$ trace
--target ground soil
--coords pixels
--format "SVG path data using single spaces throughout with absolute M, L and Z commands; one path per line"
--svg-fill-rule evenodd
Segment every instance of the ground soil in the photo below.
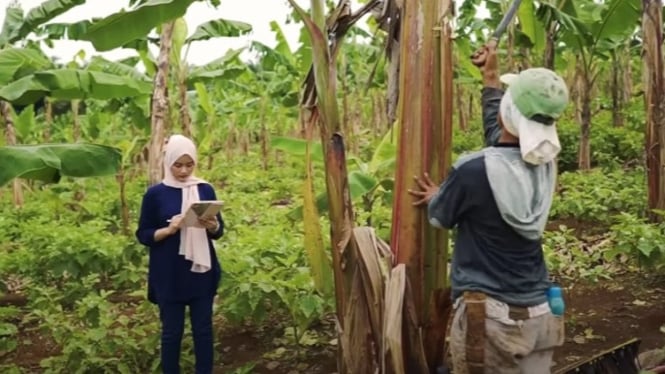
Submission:
M 554 360 L 556 364 L 553 371 L 587 359 L 624 343 L 634 338 L 640 339 L 640 352 L 665 347 L 665 278 L 649 279 L 634 274 L 620 276 L 614 279 L 595 284 L 578 284 L 567 287 L 566 292 L 567 309 L 566 338 L 565 344 L 555 352 Z M 233 350 L 225 354 L 229 358 L 227 371 L 222 370 L 218 373 L 230 372 L 232 367 L 237 367 L 239 361 L 254 360 L 259 363 L 255 368 L 255 373 L 315 373 L 328 374 L 336 372 L 334 349 L 309 351 L 307 360 L 280 363 L 278 368 L 270 370 L 265 365 L 273 360 L 261 360 L 261 349 L 235 356 Z M 230 346 L 236 345 L 239 341 L 247 346 L 261 346 L 262 339 L 246 333 L 242 335 L 222 337 L 225 344 Z
M 598 284 L 586 284 L 566 285 L 567 316 L 566 329 L 566 342 L 555 354 L 556 369 L 590 358 L 594 355 L 617 346 L 633 338 L 641 339 L 640 352 L 665 346 L 665 278 L 645 278 L 635 273 L 616 277 Z M 334 339 L 332 322 L 327 320 L 312 328 L 317 337 L 310 346 L 301 348 L 299 352 L 284 337 L 283 323 L 272 321 L 259 327 L 220 327 L 218 338 L 221 362 L 214 373 L 296 374 L 300 373 L 317 374 L 336 373 L 335 346 L 327 343 Z M 30 341 L 29 345 L 20 344 L 14 353 L 0 360 L 1 363 L 13 363 L 38 373 L 39 360 L 57 353 L 58 349 L 47 337 L 41 336 L 29 328 L 21 329 L 20 341 Z M 254 366 L 250 371 L 240 369 Z

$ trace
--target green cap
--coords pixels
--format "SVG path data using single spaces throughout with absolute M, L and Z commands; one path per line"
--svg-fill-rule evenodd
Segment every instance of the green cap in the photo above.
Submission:
M 527 118 L 546 125 L 552 125 L 560 116 L 565 109 L 569 101 L 569 94 L 567 86 L 565 82 L 561 77 L 551 70 L 544 68 L 532 68 L 521 71 L 519 74 L 506 74 L 501 76 L 501 81 L 508 85 L 507 91 L 510 92 L 513 102 L 523 116 Z

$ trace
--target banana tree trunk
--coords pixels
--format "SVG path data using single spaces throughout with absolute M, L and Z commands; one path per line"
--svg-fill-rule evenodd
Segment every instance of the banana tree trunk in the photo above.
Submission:
M 192 124 L 187 94 L 187 84 L 186 80 L 187 74 L 187 68 L 188 67 L 184 66 L 179 70 L 178 74 L 178 78 L 179 104 L 179 108 L 180 119 L 183 135 L 191 138 L 193 134 L 192 128 Z M 182 62 L 183 65 L 186 65 L 186 62 Z
M 428 172 L 434 181 L 442 181 L 450 164 L 452 127 L 453 100 L 452 47 L 450 21 L 452 17 L 453 3 L 449 0 L 413 0 L 405 3 L 401 16 L 400 39 L 399 132 L 392 221 L 391 246 L 397 263 L 406 265 L 407 285 L 406 305 L 413 304 L 415 327 L 408 324 L 403 344 L 404 354 L 407 373 L 424 373 L 435 370 L 441 363 L 445 332 L 444 312 L 445 304 L 438 305 L 447 283 L 446 262 L 448 239 L 446 231 L 433 229 L 429 224 L 426 210 L 412 207 L 413 199 L 406 191 L 413 186 L 413 176 Z M 424 338 L 414 340 L 410 327 L 423 330 Z
M 613 125 L 617 127 L 623 126 L 624 120 L 623 116 L 624 96 L 621 82 L 622 74 L 621 76 L 622 69 L 620 56 L 616 53 L 612 53 L 611 84 L 612 108 L 612 113 Z
M 168 106 L 169 104 L 167 90 L 169 67 L 169 59 L 172 43 L 172 38 L 174 26 L 174 22 L 168 22 L 162 26 L 160 38 L 160 50 L 157 63 L 157 72 L 155 76 L 151 112 L 151 133 L 148 165 L 149 180 L 149 184 L 152 185 L 159 183 L 163 178 L 162 157 L 162 150 L 164 145 L 165 133 L 165 123 L 168 117 Z
M 387 128 L 389 128 L 388 123 L 385 104 L 383 96 L 380 93 L 376 92 L 372 95 L 373 111 L 373 126 L 376 134 L 384 133 Z
M 346 74 L 346 60 L 342 54 L 340 64 L 342 69 L 342 73 L 340 75 L 341 90 L 342 102 L 342 120 L 341 127 L 342 131 L 347 139 L 347 145 L 352 144 L 352 135 L 351 137 L 353 127 L 350 121 L 349 105 L 348 98 L 349 95 Z
M 590 137 L 591 115 L 591 85 L 588 75 L 590 74 L 584 69 L 583 64 L 578 62 L 576 70 L 577 100 L 577 110 L 579 117 L 580 129 L 581 129 L 578 153 L 578 168 L 583 171 L 591 169 L 591 152 Z
M 469 120 L 467 116 L 468 114 L 465 108 L 464 102 L 465 90 L 461 84 L 457 83 L 456 85 L 456 94 L 455 94 L 457 110 L 458 118 L 459 129 L 465 132 L 468 131 L 468 122 Z
M 665 160 L 665 83 L 663 73 L 665 67 L 663 53 L 663 37 L 662 0 L 642 0 L 642 14 L 644 77 L 644 81 L 646 108 L 646 142 L 647 164 L 648 198 L 649 217 L 652 222 L 662 221 L 662 216 L 653 213 L 652 209 L 665 210 L 665 171 L 663 167 Z
M 237 135 L 236 122 L 237 118 L 234 114 L 231 121 L 229 124 L 228 132 L 226 142 L 226 153 L 227 159 L 230 163 L 233 159 L 234 155 L 234 148 L 236 144 Z
M 262 165 L 264 170 L 268 170 L 269 154 L 268 144 L 269 140 L 269 134 L 266 122 L 267 98 L 263 98 L 261 106 L 260 120 L 261 126 L 261 139 Z
M 623 103 L 628 103 L 632 100 L 633 86 L 633 75 L 632 60 L 632 56 L 630 52 L 630 40 L 625 44 L 623 56 L 621 57 L 623 61 L 623 74 L 622 78 L 623 84 L 622 83 L 623 99 Z
M 543 57 L 543 67 L 553 70 L 554 69 L 555 53 L 555 36 L 556 24 L 553 22 L 551 22 L 547 29 L 546 33 L 545 46 Z
M 508 28 L 506 38 L 506 44 L 507 60 L 506 69 L 509 71 L 515 71 L 515 28 L 513 23 Z
M 243 129 L 240 133 L 240 139 L 239 139 L 242 152 L 242 154 L 246 156 L 247 155 L 249 151 L 250 139 L 251 134 L 249 129 Z
M 12 111 L 11 104 L 5 101 L 0 101 L 0 116 L 3 120 L 5 125 L 6 144 L 10 146 L 17 144 L 16 132 L 12 115 Z M 14 205 L 18 207 L 23 206 L 24 202 L 21 179 L 15 178 L 12 183 L 13 185 L 13 199 Z
M 397 114 L 399 91 L 400 61 L 400 44 L 398 39 L 391 38 L 390 42 L 391 46 L 390 46 L 388 59 L 389 63 L 388 69 L 387 92 L 387 100 L 386 104 L 387 110 L 387 117 L 389 126 L 393 126 L 393 125 L 397 119 Z

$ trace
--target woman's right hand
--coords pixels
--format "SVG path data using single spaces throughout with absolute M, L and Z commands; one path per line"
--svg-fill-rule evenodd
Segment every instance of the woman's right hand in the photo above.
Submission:
M 182 214 L 178 214 L 171 217 L 168 228 L 168 233 L 172 235 L 179 231 L 182 221 L 183 216 Z

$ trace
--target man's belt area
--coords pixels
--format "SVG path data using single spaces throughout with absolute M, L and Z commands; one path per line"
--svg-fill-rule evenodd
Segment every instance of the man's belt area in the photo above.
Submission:
M 466 319 L 467 323 L 466 332 L 466 360 L 468 368 L 470 374 L 484 374 L 484 362 L 485 346 L 486 328 L 485 324 L 486 320 L 486 294 L 479 292 L 472 292 L 468 291 L 463 293 L 463 298 L 466 309 Z M 509 318 L 516 321 L 529 319 L 530 315 L 529 308 L 509 305 Z

